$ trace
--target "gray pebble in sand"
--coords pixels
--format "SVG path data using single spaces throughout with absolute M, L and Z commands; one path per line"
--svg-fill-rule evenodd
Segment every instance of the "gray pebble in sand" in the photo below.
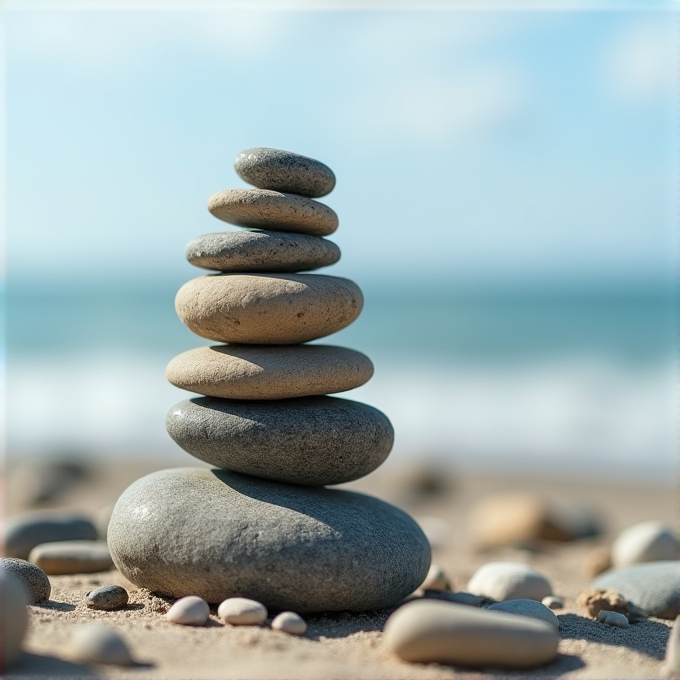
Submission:
M 536 600 L 526 599 L 518 599 L 495 603 L 485 608 L 492 611 L 500 611 L 533 618 L 544 621 L 550 624 L 559 629 L 559 620 L 555 614 L 546 606 Z
M 134 482 L 119 498 L 109 526 L 109 545 L 116 566 L 132 583 L 158 593 L 178 597 L 195 594 L 214 604 L 236 594 L 261 602 L 269 608 L 302 612 L 381 609 L 398 603 L 420 585 L 428 572 L 431 552 L 425 536 L 413 520 L 402 511 L 378 499 L 350 491 L 319 488 L 306 488 L 263 480 L 227 471 L 185 468 L 159 471 Z
M 192 264 L 198 267 L 226 272 L 290 272 L 307 271 L 334 264 L 340 259 L 340 250 L 336 244 L 320 237 L 293 233 L 265 231 L 236 231 L 206 234 L 191 241 L 186 248 L 186 258 Z
M 616 590 L 620 593 L 645 616 L 652 616 L 667 619 L 675 619 L 680 613 L 680 561 L 659 561 L 634 565 L 605 572 L 592 582 L 590 588 L 604 588 Z
M 0 566 L 10 572 L 21 581 L 30 597 L 30 604 L 35 604 L 49 600 L 51 592 L 51 585 L 48 577 L 39 567 L 27 561 L 16 558 L 0 558 Z
M 28 559 L 48 574 L 55 575 L 86 573 L 94 573 L 109 570 L 113 565 L 109 551 L 106 543 L 99 541 L 62 541 L 64 542 L 45 543 L 38 546 L 32 550 Z
M 98 535 L 97 530 L 89 518 L 79 513 L 51 511 L 51 512 L 30 513 L 7 518 L 4 523 L 4 534 L 5 552 L 7 556 L 27 559 L 32 549 L 39 544 L 58 541 L 85 540 L 95 540 Z
M 337 484 L 361 478 L 375 469 L 385 460 L 391 449 L 394 436 L 393 429 L 387 417 L 375 408 L 361 403 L 334 397 L 320 397 L 265 401 L 241 401 L 204 397 L 183 401 L 172 408 L 167 417 L 166 426 L 171 437 L 185 450 L 197 458 L 215 466 L 268 479 L 311 486 Z
M 236 158 L 234 165 L 236 171 L 243 180 L 256 187 L 303 195 L 314 198 L 324 196 L 332 191 L 336 182 L 335 175 L 329 167 L 318 161 L 302 155 L 278 149 L 263 147 L 256 147 L 241 152 Z
M 123 608 L 127 605 L 129 597 L 126 589 L 118 585 L 113 584 L 100 587 L 87 593 L 85 602 L 88 608 L 98 610 L 111 611 Z

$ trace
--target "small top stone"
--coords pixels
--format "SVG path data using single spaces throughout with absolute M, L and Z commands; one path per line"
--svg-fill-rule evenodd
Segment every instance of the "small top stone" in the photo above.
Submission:
M 302 155 L 278 149 L 263 147 L 257 147 L 243 151 L 236 157 L 234 165 L 236 171 L 243 180 L 258 188 L 292 193 L 314 198 L 326 195 L 332 191 L 336 182 L 335 175 L 329 167 L 318 161 Z

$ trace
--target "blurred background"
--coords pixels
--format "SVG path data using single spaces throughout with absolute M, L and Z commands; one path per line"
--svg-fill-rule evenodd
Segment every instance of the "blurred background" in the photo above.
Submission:
M 272 146 L 309 155 L 328 164 L 339 178 L 335 191 L 323 199 L 341 218 L 334 240 L 344 252 L 339 264 L 321 272 L 355 279 L 366 295 L 364 313 L 351 327 L 324 341 L 365 351 L 377 368 L 372 382 L 344 396 L 376 405 L 390 417 L 397 433 L 394 460 L 436 459 L 467 470 L 674 481 L 677 444 L 675 277 L 678 260 L 677 17 L 667 3 L 627 2 L 588 11 L 537 11 L 465 10 L 454 2 L 427 9 L 311 9 L 293 3 L 279 9 L 211 4 L 112 4 L 104 11 L 88 11 L 86 3 L 22 2 L 5 12 L 6 176 L 6 422 L 8 458 L 87 455 L 113 461 L 165 459 L 169 465 L 192 463 L 164 431 L 165 413 L 187 395 L 165 382 L 164 367 L 176 353 L 207 343 L 185 329 L 174 313 L 174 294 L 185 281 L 202 273 L 184 260 L 185 243 L 200 234 L 233 228 L 208 214 L 206 200 L 215 191 L 244 185 L 232 168 L 236 153 L 253 146 Z

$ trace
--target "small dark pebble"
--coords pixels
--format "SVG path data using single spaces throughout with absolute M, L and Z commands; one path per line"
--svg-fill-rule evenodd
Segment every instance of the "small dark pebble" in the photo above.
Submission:
M 86 606 L 92 609 L 111 611 L 127 606 L 128 601 L 128 594 L 124 587 L 117 585 L 106 585 L 86 593 Z
M 49 600 L 51 592 L 51 585 L 48 577 L 40 568 L 33 564 L 21 559 L 8 557 L 4 557 L 0 559 L 0 566 L 9 571 L 23 583 L 31 600 L 30 604 L 35 604 Z

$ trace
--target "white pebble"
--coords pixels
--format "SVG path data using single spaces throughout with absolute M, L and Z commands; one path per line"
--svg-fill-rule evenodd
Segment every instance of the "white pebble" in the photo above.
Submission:
M 547 578 L 530 565 L 518 562 L 490 562 L 481 566 L 473 575 L 468 583 L 466 590 L 471 593 L 500 601 L 519 599 L 530 599 L 540 601 L 545 597 L 552 594 L 552 588 Z
M 680 544 L 674 530 L 662 522 L 656 521 L 647 521 L 629 527 L 620 533 L 612 545 L 611 552 L 613 566 L 617 568 L 628 566 L 634 564 L 654 561 L 673 560 L 680 558 Z
M 72 634 L 69 645 L 70 655 L 77 661 L 83 663 L 108 664 L 124 666 L 129 666 L 133 664 L 132 658 L 126 643 L 116 631 L 102 623 L 91 623 L 81 627 Z
M 273 619 L 271 625 L 272 629 L 281 631 L 293 635 L 304 635 L 307 629 L 307 625 L 303 618 L 296 613 L 292 612 L 282 612 Z
M 626 616 L 622 613 L 604 610 L 601 610 L 598 615 L 597 621 L 610 626 L 614 626 L 622 628 L 626 628 L 629 626 L 629 622 Z
M 562 609 L 564 606 L 564 600 L 560 597 L 552 595 L 542 598 L 542 604 L 552 610 L 558 609 Z
M 433 564 L 429 570 L 425 580 L 421 586 L 422 590 L 435 590 L 444 591 L 449 590 L 449 583 L 446 575 L 440 566 Z
M 237 597 L 225 599 L 219 606 L 218 611 L 218 616 L 226 623 L 234 625 L 261 625 L 267 619 L 267 610 L 265 606 L 258 602 L 247 598 Z
M 200 597 L 194 596 L 186 596 L 176 601 L 169 610 L 166 615 L 166 619 L 171 622 L 177 624 L 195 626 L 203 626 L 208 620 L 210 612 L 208 603 Z

